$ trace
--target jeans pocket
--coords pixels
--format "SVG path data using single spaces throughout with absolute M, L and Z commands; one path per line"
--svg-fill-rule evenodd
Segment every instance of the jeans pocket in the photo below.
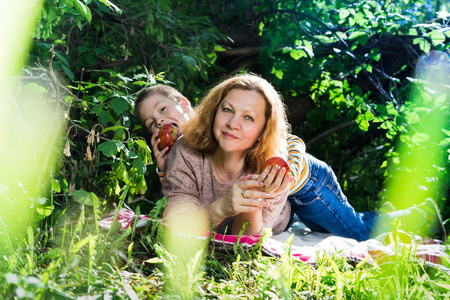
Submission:
M 321 199 L 320 198 L 314 191 L 310 191 L 305 193 L 304 193 L 300 196 L 289 196 L 288 199 L 290 202 L 293 207 L 302 206 L 312 205 Z
M 333 193 L 338 200 L 342 203 L 346 202 L 347 199 L 342 190 L 334 174 L 332 175 L 334 176 L 330 176 L 329 180 L 326 185 L 329 191 Z

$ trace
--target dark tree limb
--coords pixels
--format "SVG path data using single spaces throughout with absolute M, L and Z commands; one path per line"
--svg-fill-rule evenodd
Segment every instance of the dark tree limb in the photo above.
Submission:
M 310 140 L 311 141 L 306 142 L 306 147 L 308 147 L 315 143 L 321 139 L 325 138 L 325 137 L 334 133 L 344 128 L 349 127 L 357 123 L 355 122 L 357 121 L 353 120 L 348 122 L 347 122 L 334 127 L 329 129 Z
M 225 56 L 246 56 L 260 53 L 262 48 L 260 47 L 242 47 L 244 48 L 228 49 L 224 51 L 218 52 L 218 54 Z

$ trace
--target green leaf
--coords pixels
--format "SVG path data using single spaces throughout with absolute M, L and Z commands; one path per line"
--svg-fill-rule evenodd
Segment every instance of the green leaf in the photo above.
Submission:
M 146 166 L 143 161 L 139 158 L 135 158 L 133 162 L 133 168 L 134 166 L 137 170 L 137 174 L 142 175 L 144 175 L 146 171 Z
M 357 123 L 359 128 L 363 131 L 366 132 L 368 129 L 370 125 L 367 119 L 366 118 L 365 114 L 360 114 L 356 119 L 356 123 Z
M 35 83 L 28 83 L 21 89 L 25 92 L 31 93 L 35 95 L 37 95 L 47 93 L 47 90 L 43 87 Z
M 185 66 L 191 69 L 195 68 L 196 67 L 196 63 L 195 59 L 190 56 L 184 55 L 183 53 L 182 58 L 182 60 Z
M 226 49 L 219 45 L 214 45 L 214 51 L 219 52 L 225 51 Z
M 124 129 L 117 129 L 119 130 L 115 131 L 113 138 L 113 140 L 117 140 L 121 141 L 125 140 L 127 136 Z
M 420 120 L 420 119 L 417 113 L 413 112 L 410 112 L 406 114 L 406 120 L 408 124 L 413 124 L 421 121 Z
M 148 164 L 152 162 L 151 153 L 151 151 L 145 141 L 141 140 L 137 140 L 136 143 L 138 146 L 138 154 L 140 158 L 143 162 L 144 164 Z
M 48 216 L 52 214 L 53 208 L 52 206 L 47 206 L 45 207 L 38 207 L 36 208 L 36 212 L 43 216 Z
M 415 143 L 420 143 L 428 141 L 430 137 L 428 134 L 422 133 L 417 133 L 412 136 L 412 142 Z
M 420 49 L 424 52 L 427 53 L 429 53 L 431 46 L 429 42 L 425 39 L 421 37 L 420 38 L 416 38 L 413 40 L 413 44 L 419 44 Z
M 347 9 L 341 9 L 339 12 L 339 20 L 340 18 L 342 20 L 346 18 L 350 15 L 350 11 Z
M 418 34 L 418 32 L 416 28 L 410 28 L 409 30 L 408 28 L 407 34 L 413 36 L 417 36 Z
M 297 50 L 293 50 L 291 51 L 290 52 L 290 56 L 295 60 L 297 60 L 304 56 L 305 56 L 302 51 Z
M 107 141 L 98 145 L 97 150 L 101 152 L 107 157 L 111 157 L 116 154 L 119 150 L 119 148 L 115 141 Z
M 443 266 L 446 266 L 444 267 L 450 268 L 450 258 L 445 255 L 442 255 L 442 262 Z
M 281 80 L 283 79 L 284 73 L 282 70 L 280 70 L 273 68 L 271 73 L 274 74 L 275 74 L 276 77 Z
M 445 42 L 446 38 L 445 34 L 439 30 L 435 30 L 427 34 L 431 38 L 432 42 L 433 45 L 436 46 Z
M 447 101 L 446 98 L 447 98 L 447 94 L 445 93 L 441 95 L 436 97 L 433 97 L 434 101 L 434 104 L 438 106 L 441 106 L 448 102 Z
M 61 66 L 64 72 L 69 78 L 69 79 L 73 81 L 75 79 L 75 75 L 74 74 L 69 67 L 65 66 L 67 65 L 62 64 Z
M 448 37 L 450 37 L 450 28 L 445 28 L 447 29 L 442 30 L 443 34 Z
M 206 72 L 205 68 L 202 68 L 200 72 L 201 78 L 207 82 L 209 81 L 209 77 L 207 71 Z
M 178 46 L 181 46 L 182 45 L 182 41 L 177 37 L 175 36 L 172 38 L 174 38 Z
M 116 74 L 116 76 L 125 82 L 125 83 L 132 82 L 132 79 L 128 77 L 124 76 L 120 74 Z
M 157 201 L 155 205 L 152 209 L 149 214 L 150 217 L 156 219 L 160 216 L 163 210 L 167 204 L 167 199 L 165 196 Z
M 369 121 L 374 120 L 375 118 L 374 114 L 370 111 L 366 111 L 364 114 L 365 119 Z
M 116 113 L 117 115 L 121 115 L 121 114 L 129 109 L 129 105 L 127 101 L 125 99 L 121 98 L 114 98 L 112 101 L 111 106 Z
M 134 142 L 140 147 L 146 150 L 148 149 L 148 147 L 147 143 L 143 140 L 138 140 Z
M 134 151 L 130 150 L 131 151 L 128 151 L 126 155 L 127 159 L 134 159 L 138 158 L 138 156 Z
M 172 11 L 172 4 L 170 0 L 160 0 L 157 2 L 162 9 L 168 12 Z
M 113 3 L 111 1 L 107 0 L 99 0 L 100 2 L 104 4 L 108 7 L 111 7 L 115 9 L 117 13 L 121 14 L 122 12 L 122 10 Z
M 368 40 L 369 36 L 368 37 L 367 33 L 360 31 L 354 31 L 356 32 L 352 32 L 348 38 L 348 39 L 352 40 L 356 39 L 361 42 L 364 46 Z
M 92 18 L 91 12 L 87 5 L 85 4 L 80 0 L 74 0 L 73 3 L 77 11 L 90 23 L 90 22 Z
M 450 130 L 442 129 L 443 132 L 448 136 L 450 136 Z
M 102 126 L 107 126 L 107 125 L 109 121 L 109 115 L 106 111 L 102 110 L 101 109 L 99 116 L 99 120 L 100 124 L 104 125 Z
M 74 245 L 73 248 L 70 249 L 70 252 L 74 254 L 81 250 L 81 248 L 87 244 L 92 240 L 98 239 L 96 238 L 99 236 L 88 236 Z
M 57 180 L 53 179 L 52 182 L 52 187 L 53 191 L 56 191 L 57 193 L 61 192 L 61 188 Z
M 98 202 L 98 200 L 97 196 L 94 194 L 93 193 L 82 190 L 76 190 L 72 195 L 75 201 L 76 201 L 81 204 L 89 206 L 92 206 L 95 198 Z
M 116 126 L 112 126 L 104 128 L 101 133 L 103 134 L 104 133 L 112 130 L 114 131 L 118 129 L 125 129 L 125 127 L 120 125 L 114 125 Z

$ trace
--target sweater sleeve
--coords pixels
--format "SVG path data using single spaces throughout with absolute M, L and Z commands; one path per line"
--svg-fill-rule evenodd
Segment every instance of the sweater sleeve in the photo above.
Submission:
M 185 143 L 184 139 L 180 138 L 171 150 L 167 158 L 167 168 L 162 185 L 163 194 L 168 200 L 164 213 L 164 217 L 169 217 L 183 212 L 189 210 L 194 210 L 200 208 L 199 199 L 200 189 L 198 179 L 196 175 L 200 171 L 198 170 L 200 164 L 196 162 L 201 158 L 201 154 L 193 152 L 196 150 L 188 148 Z
M 302 174 L 304 170 L 306 149 L 305 144 L 302 139 L 294 135 L 289 134 L 287 139 L 288 147 L 288 162 L 292 175 L 295 179 L 292 185 L 289 194 L 290 196 L 299 190 L 303 182 Z
M 159 178 L 161 185 L 162 183 L 165 175 L 165 171 L 160 171 L 158 167 L 156 168 L 156 172 Z

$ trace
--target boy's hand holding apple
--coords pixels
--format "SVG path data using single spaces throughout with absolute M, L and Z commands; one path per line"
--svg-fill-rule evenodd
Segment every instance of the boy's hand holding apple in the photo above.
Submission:
M 166 169 L 166 157 L 168 153 L 174 144 L 177 139 L 181 136 L 181 132 L 178 127 L 172 124 L 165 124 L 158 132 L 152 135 L 151 142 L 153 150 L 154 156 L 160 172 L 164 172 Z

